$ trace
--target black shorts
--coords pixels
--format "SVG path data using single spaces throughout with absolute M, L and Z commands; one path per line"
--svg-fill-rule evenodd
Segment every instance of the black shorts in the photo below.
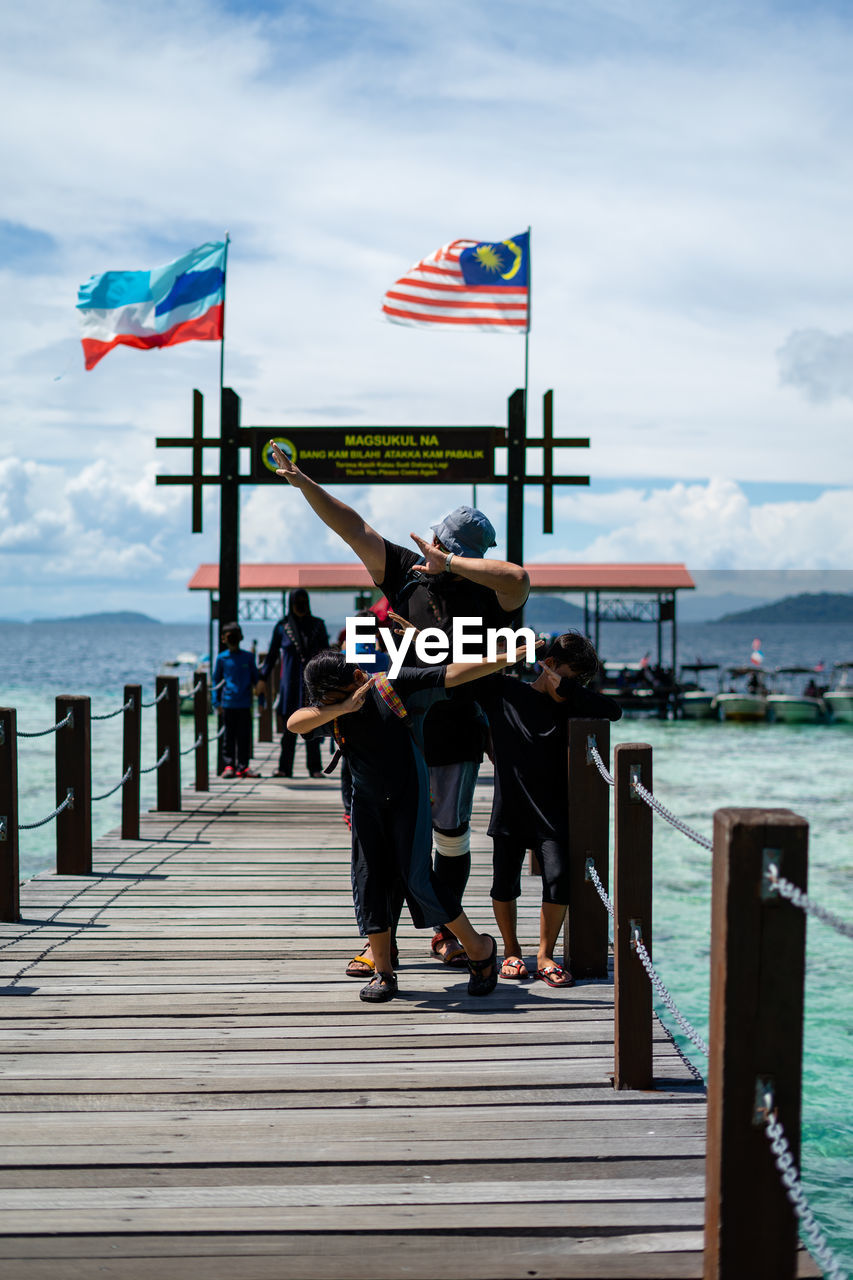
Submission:
M 569 854 L 567 841 L 544 838 L 527 841 L 504 835 L 494 835 L 493 840 L 493 881 L 490 895 L 495 901 L 506 902 L 516 900 L 521 894 L 521 875 L 525 851 L 532 847 L 541 865 L 542 885 L 542 903 L 564 905 L 569 902 Z

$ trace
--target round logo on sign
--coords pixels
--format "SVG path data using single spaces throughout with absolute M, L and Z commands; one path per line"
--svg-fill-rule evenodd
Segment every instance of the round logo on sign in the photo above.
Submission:
M 264 467 L 274 473 L 277 469 L 277 465 L 271 451 L 271 447 L 273 443 L 287 456 L 290 461 L 295 463 L 297 458 L 297 449 L 292 441 L 284 437 L 273 437 L 265 443 L 262 452 L 262 459 Z

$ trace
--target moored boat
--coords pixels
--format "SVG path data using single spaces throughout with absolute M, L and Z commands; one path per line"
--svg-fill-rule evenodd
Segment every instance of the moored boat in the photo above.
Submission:
M 698 662 L 690 664 L 682 664 L 677 699 L 677 713 L 683 718 L 694 719 L 713 718 L 716 712 L 716 691 L 705 689 L 697 682 L 701 672 L 719 672 L 719 664 Z
M 825 705 L 815 685 L 813 669 L 799 666 L 777 668 L 774 674 L 779 684 L 779 688 L 774 690 L 768 695 L 767 704 L 769 718 L 774 721 L 788 723 L 817 723 L 825 718 L 826 710 Z M 796 677 L 807 675 L 810 679 L 801 693 L 791 692 Z
M 720 719 L 742 722 L 756 722 L 766 720 L 768 696 L 767 688 L 761 671 L 755 666 L 728 667 L 729 681 L 729 688 L 716 696 L 715 702 L 717 713 Z
M 193 652 L 180 652 L 175 658 L 164 661 L 161 666 L 160 675 L 178 675 L 179 681 L 180 713 L 184 715 L 190 715 L 194 713 L 194 697 L 196 678 L 195 673 L 199 668 L 207 672 L 209 682 L 209 664 Z M 210 703 L 210 688 L 207 696 Z
M 824 700 L 833 720 L 837 722 L 853 723 L 853 662 L 843 662 L 834 664 L 831 686 L 823 695 Z

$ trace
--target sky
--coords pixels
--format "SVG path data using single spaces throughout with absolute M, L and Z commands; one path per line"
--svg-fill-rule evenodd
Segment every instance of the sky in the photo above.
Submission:
M 190 432 L 192 388 L 204 392 L 207 435 L 218 427 L 219 344 L 197 342 L 152 353 L 120 348 L 84 373 L 75 307 L 78 285 L 102 270 L 152 268 L 230 232 L 224 379 L 240 395 L 245 426 L 504 424 L 507 396 L 524 381 L 524 340 L 516 335 L 431 333 L 386 323 L 379 314 L 383 292 L 415 261 L 457 237 L 500 241 L 531 226 L 530 434 L 539 431 L 542 393 L 554 389 L 556 433 L 590 436 L 591 448 L 558 454 L 557 468 L 591 475 L 590 487 L 557 491 L 554 535 L 543 535 L 540 491 L 526 493 L 525 558 L 538 561 L 678 561 L 701 573 L 706 588 L 755 594 L 755 571 L 766 571 L 775 596 L 790 582 L 853 590 L 850 444 L 853 390 L 853 255 L 850 234 L 853 181 L 853 12 L 846 3 L 744 0 L 531 0 L 531 4 L 386 0 L 259 1 L 151 0 L 142 7 L 101 0 L 42 0 L 38 6 L 4 6 L 0 21 L 0 103 L 4 119 L 0 200 L 0 617 L 18 618 L 134 608 L 168 621 L 206 617 L 206 598 L 185 591 L 196 565 L 218 559 L 218 497 L 206 490 L 203 535 L 191 535 L 189 490 L 155 485 L 157 472 L 186 472 L 190 454 L 155 448 L 155 436 Z M 286 485 L 241 488 L 241 554 L 244 561 L 344 560 L 346 552 Z M 384 534 L 402 543 L 472 495 L 468 487 L 345 487 L 336 491 Z M 479 486 L 477 498 L 498 529 L 502 554 L 505 505 L 500 488 Z

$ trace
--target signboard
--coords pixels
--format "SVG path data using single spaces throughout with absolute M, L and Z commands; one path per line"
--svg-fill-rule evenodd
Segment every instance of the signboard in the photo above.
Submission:
M 486 483 L 494 479 L 494 447 L 505 442 L 504 430 L 493 427 L 385 427 L 368 426 L 364 427 L 285 427 L 247 428 L 241 435 L 252 435 L 252 482 L 257 483 L 282 482 L 275 474 L 275 464 L 270 453 L 270 441 L 275 441 L 306 475 L 320 483 L 351 483 L 372 484 L 418 482 L 439 483 Z

